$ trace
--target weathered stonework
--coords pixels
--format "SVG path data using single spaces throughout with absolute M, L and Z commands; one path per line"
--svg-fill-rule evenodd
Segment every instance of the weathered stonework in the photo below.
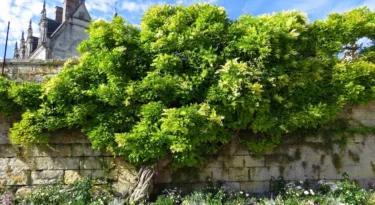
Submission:
M 341 178 L 343 172 L 347 172 L 351 178 L 356 180 L 362 188 L 368 188 L 369 182 L 375 181 L 375 136 L 358 136 L 349 139 L 347 146 L 343 149 L 336 145 L 330 150 L 323 149 L 326 147 L 324 139 L 312 136 L 306 138 L 306 142 L 299 144 L 287 142 L 278 148 L 264 151 L 261 155 L 249 152 L 245 146 L 241 145 L 235 140 L 221 149 L 217 155 L 208 156 L 206 165 L 198 168 L 187 168 L 174 171 L 168 168 L 168 160 L 159 164 L 158 173 L 155 178 L 155 188 L 156 192 L 168 187 L 181 187 L 187 190 L 203 187 L 211 182 L 224 182 L 233 188 L 249 192 L 260 193 L 269 190 L 269 178 L 283 176 L 287 181 L 320 180 L 336 180 Z M 60 183 L 69 184 L 91 174 L 97 186 L 109 185 L 119 194 L 127 194 L 135 186 L 138 172 L 137 168 L 125 162 L 123 158 L 114 156 L 112 153 L 93 150 L 89 141 L 83 134 L 75 130 L 62 130 L 52 133 L 48 145 L 41 145 L 25 150 L 12 146 L 9 140 L 9 127 L 19 118 L 0 116 L 0 186 L 9 186 L 18 189 L 17 193 L 23 194 L 31 191 L 39 185 Z M 40 82 L 59 73 L 63 67 L 64 61 L 28 61 L 12 60 L 7 62 L 6 67 L 7 78 L 11 80 Z M 337 118 L 354 119 L 368 126 L 375 126 L 375 102 L 365 105 L 353 107 L 349 106 Z M 338 168 L 334 156 L 339 156 L 342 163 Z
M 8 79 L 20 82 L 26 82 L 24 81 L 35 82 L 42 82 L 58 74 L 62 69 L 65 62 L 66 61 L 60 60 L 7 60 L 5 66 L 5 73 Z M 1 133 L 5 130 L 0 130 Z M 73 62 L 77 64 L 77 61 Z
M 312 136 L 307 138 L 303 144 L 289 143 L 284 144 L 279 148 L 267 150 L 261 154 L 250 153 L 245 146 L 241 145 L 236 141 L 231 142 L 216 155 L 208 157 L 206 164 L 198 169 L 183 169 L 175 171 L 167 170 L 160 170 L 156 178 L 156 191 L 169 187 L 181 187 L 187 190 L 207 184 L 211 182 L 224 182 L 232 188 L 254 193 L 262 193 L 269 190 L 269 180 L 273 177 L 283 176 L 286 181 L 302 181 L 306 180 L 315 181 L 323 179 L 326 180 L 336 180 L 341 179 L 344 172 L 347 172 L 352 179 L 357 181 L 362 188 L 369 188 L 369 183 L 375 181 L 375 135 L 369 136 L 357 136 L 350 138 L 346 147 L 342 149 L 337 145 L 330 150 L 326 150 L 325 141 L 321 138 Z M 366 105 L 358 106 L 348 106 L 345 110 L 338 118 L 356 120 L 367 126 L 375 126 L 375 102 Z M 338 153 L 342 161 L 342 167 L 335 167 L 332 154 Z

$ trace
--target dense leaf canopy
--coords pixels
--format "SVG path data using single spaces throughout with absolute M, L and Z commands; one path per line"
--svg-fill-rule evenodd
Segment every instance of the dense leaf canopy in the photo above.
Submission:
M 375 39 L 375 13 L 366 8 L 356 9 L 343 14 L 333 14 L 323 21 L 309 22 L 305 14 L 297 11 L 291 11 L 259 16 L 243 15 L 234 21 L 230 20 L 222 7 L 205 4 L 197 4 L 189 7 L 165 5 L 153 7 L 144 14 L 140 29 L 134 26 L 126 24 L 124 18 L 116 17 L 110 22 L 99 20 L 92 23 L 88 31 L 90 38 L 79 45 L 81 56 L 78 65 L 67 64 L 60 74 L 42 85 L 40 90 L 36 89 L 37 85 L 12 85 L 2 79 L 0 91 L 1 98 L 0 103 L 2 113 L 12 108 L 2 107 L 10 102 L 24 110 L 21 121 L 11 129 L 11 139 L 13 143 L 25 145 L 32 143 L 47 142 L 49 132 L 63 128 L 80 129 L 88 136 L 94 148 L 109 150 L 124 156 L 134 164 L 155 163 L 162 159 L 171 158 L 175 167 L 194 166 L 203 162 L 205 155 L 216 152 L 221 145 L 228 143 L 239 130 L 247 130 L 257 136 L 243 141 L 252 151 L 261 151 L 266 148 L 277 146 L 287 134 L 300 129 L 314 128 L 332 121 L 346 104 L 366 103 L 375 98 L 375 47 L 363 49 L 353 46 L 361 38 Z M 346 49 L 350 55 L 344 61 L 337 57 Z

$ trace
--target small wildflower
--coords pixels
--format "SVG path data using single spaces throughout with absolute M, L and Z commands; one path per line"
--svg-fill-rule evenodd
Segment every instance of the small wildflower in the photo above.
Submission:
M 305 195 L 309 195 L 309 193 L 306 189 L 304 192 Z

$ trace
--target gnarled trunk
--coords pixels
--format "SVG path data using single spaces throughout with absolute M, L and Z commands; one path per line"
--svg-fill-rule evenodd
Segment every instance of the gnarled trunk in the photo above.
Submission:
M 132 192 L 128 198 L 128 202 L 134 203 L 146 201 L 148 200 L 153 188 L 153 179 L 156 173 L 156 169 L 149 167 L 151 166 L 145 166 L 140 169 L 138 177 L 138 181 L 137 184 Z

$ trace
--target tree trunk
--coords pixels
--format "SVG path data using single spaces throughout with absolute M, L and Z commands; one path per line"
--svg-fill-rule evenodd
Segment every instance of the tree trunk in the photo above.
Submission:
M 129 203 L 136 203 L 143 202 L 148 200 L 153 188 L 153 179 L 155 175 L 156 171 L 155 169 L 150 167 L 151 166 L 145 166 L 140 169 L 138 177 L 138 181 L 137 184 L 132 192 L 128 198 Z

